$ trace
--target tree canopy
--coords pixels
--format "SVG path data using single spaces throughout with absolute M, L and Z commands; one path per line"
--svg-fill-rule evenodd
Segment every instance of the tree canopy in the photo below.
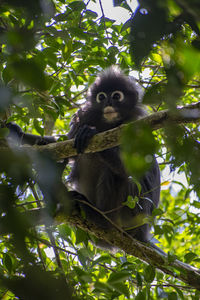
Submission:
M 200 223 L 200 170 L 199 166 L 200 148 L 199 122 L 200 118 L 200 4 L 195 0 L 186 1 L 174 0 L 139 0 L 137 11 L 132 11 L 131 2 L 124 0 L 114 0 L 113 5 L 124 9 L 131 16 L 123 25 L 105 16 L 104 9 L 106 2 L 101 1 L 43 0 L 44 1 L 2 0 L 0 12 L 0 153 L 0 233 L 1 237 L 0 252 L 0 299 L 179 299 L 200 299 L 200 251 L 199 247 Z M 98 72 L 112 65 L 118 65 L 128 75 L 134 76 L 144 90 L 143 102 L 149 115 L 135 122 L 98 135 L 94 138 L 86 151 L 93 152 L 120 145 L 124 162 L 131 175 L 142 174 L 150 162 L 149 157 L 155 152 L 162 173 L 161 180 L 161 196 L 159 208 L 153 210 L 152 227 L 152 234 L 165 254 L 161 255 L 148 246 L 133 240 L 115 228 L 114 232 L 107 233 L 89 223 L 81 216 L 69 216 L 61 213 L 53 220 L 48 203 L 44 203 L 43 196 L 38 185 L 38 177 L 47 178 L 54 167 L 52 158 L 47 165 L 50 154 L 56 161 L 76 154 L 71 141 L 66 140 L 66 136 L 72 116 L 85 100 L 86 92 Z M 60 135 L 58 143 L 42 146 L 18 146 L 12 143 L 7 144 L 6 137 L 9 131 L 4 125 L 11 121 L 17 123 L 26 132 L 41 135 Z M 115 253 L 96 248 L 90 241 L 101 235 L 120 249 Z M 67 181 L 70 170 L 70 164 L 63 174 L 63 181 Z M 99 11 L 93 11 L 90 6 L 92 2 L 99 4 Z

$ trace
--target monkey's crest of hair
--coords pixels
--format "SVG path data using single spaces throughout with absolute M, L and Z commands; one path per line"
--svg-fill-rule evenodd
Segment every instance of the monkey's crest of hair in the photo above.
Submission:
M 114 66 L 109 67 L 100 73 L 96 80 L 99 80 L 97 79 L 103 77 L 101 76 L 105 77 L 109 77 L 107 78 L 115 76 L 118 77 L 125 76 L 121 69 L 117 66 L 113 65 Z
M 116 82 L 123 83 L 123 86 L 126 86 L 127 90 L 136 91 L 138 95 L 137 99 L 141 104 L 143 96 L 143 92 L 142 88 L 137 82 L 135 78 L 131 76 L 126 76 L 122 70 L 117 66 L 114 65 L 110 67 L 101 72 L 97 77 L 95 81 L 90 87 L 87 93 L 87 98 L 90 99 L 97 89 L 101 86 L 106 86 L 105 82 L 110 82 L 108 83 Z

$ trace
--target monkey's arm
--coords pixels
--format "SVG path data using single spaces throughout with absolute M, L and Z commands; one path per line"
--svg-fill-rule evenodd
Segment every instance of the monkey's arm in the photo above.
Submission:
M 80 124 L 75 124 L 72 129 L 74 134 L 69 133 L 70 138 L 75 137 L 74 148 L 76 148 L 78 153 L 83 153 L 85 149 L 88 145 L 91 139 L 97 132 L 97 130 L 93 127 L 91 127 L 87 125 L 80 126 Z M 112 172 L 119 175 L 123 175 L 126 173 L 124 167 L 124 166 L 120 158 L 119 149 L 118 147 L 113 147 L 115 148 L 108 149 L 97 153 L 95 153 L 99 155 L 99 159 L 110 168 Z
M 35 145 L 43 145 L 51 143 L 56 142 L 56 137 L 50 136 L 43 136 L 35 135 L 23 132 L 20 126 L 16 124 L 11 122 L 11 123 L 6 124 L 6 126 L 9 130 L 10 131 L 8 137 L 8 139 L 12 139 L 16 141 L 18 143 L 24 145 L 22 144 Z

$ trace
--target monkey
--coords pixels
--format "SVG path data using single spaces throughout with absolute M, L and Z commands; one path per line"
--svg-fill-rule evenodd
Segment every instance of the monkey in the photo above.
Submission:
M 69 176 L 69 182 L 72 188 L 72 194 L 85 201 L 80 202 L 80 208 L 84 210 L 85 216 L 101 228 L 109 230 L 114 224 L 120 227 L 134 238 L 142 242 L 148 242 L 150 239 L 150 225 L 147 219 L 152 215 L 153 209 L 157 207 L 159 203 L 160 193 L 160 173 L 157 161 L 154 156 L 150 169 L 140 178 L 139 183 L 141 187 L 141 191 L 139 192 L 138 186 L 130 177 L 125 167 L 120 155 L 120 147 L 115 147 L 94 153 L 83 153 L 92 137 L 96 134 L 119 126 L 143 117 L 146 113 L 141 103 L 142 94 L 141 89 L 132 78 L 126 76 L 117 66 L 111 66 L 98 75 L 93 84 L 89 87 L 86 99 L 86 103 L 72 118 L 68 135 L 70 139 L 75 138 L 74 147 L 76 148 L 78 155 L 72 158 L 73 163 L 71 172 Z M 38 144 L 46 144 L 57 141 L 55 137 L 40 137 L 24 133 L 18 125 L 9 124 L 9 129 L 21 138 L 21 143 Z M 138 197 L 138 201 L 133 209 L 124 204 L 129 196 Z M 99 241 L 99 245 L 104 247 L 104 241 Z M 17 130 L 13 127 L 17 126 Z
M 68 134 L 69 138 L 75 138 L 75 147 L 79 155 L 74 158 L 74 164 L 71 172 L 70 179 L 74 189 L 84 196 L 95 207 L 103 213 L 116 224 L 120 226 L 127 232 L 135 238 L 143 242 L 149 241 L 150 237 L 150 227 L 147 220 L 145 223 L 145 217 L 151 216 L 153 209 L 157 207 L 159 203 L 160 193 L 160 173 L 158 165 L 154 157 L 151 167 L 140 180 L 141 189 L 140 196 L 137 184 L 132 181 L 126 170 L 120 155 L 120 147 L 115 147 L 100 152 L 89 154 L 84 154 L 84 150 L 87 146 L 89 141 L 94 134 L 111 129 L 142 117 L 146 114 L 141 104 L 142 93 L 140 88 L 133 79 L 124 75 L 122 71 L 116 66 L 112 66 L 99 75 L 89 89 L 87 95 L 87 101 L 85 107 L 77 112 L 71 123 L 71 129 Z M 106 228 L 110 228 L 111 224 L 96 214 L 88 208 L 84 208 L 88 213 L 88 217 L 102 227 Z M 137 197 L 140 199 L 133 210 L 122 204 L 127 200 L 128 196 Z

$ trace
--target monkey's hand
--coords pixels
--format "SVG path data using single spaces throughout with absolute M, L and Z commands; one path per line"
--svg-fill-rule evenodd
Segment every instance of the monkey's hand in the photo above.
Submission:
M 91 128 L 91 127 L 87 125 L 82 125 L 84 126 L 80 127 L 76 135 L 74 145 L 74 149 L 75 147 L 78 153 L 83 153 L 86 147 L 88 146 L 89 142 L 91 139 L 97 132 L 96 128 Z
M 25 144 L 32 145 L 45 145 L 51 143 L 56 142 L 56 137 L 52 136 L 41 136 L 27 133 L 23 132 L 20 126 L 12 122 L 10 122 L 5 125 L 9 130 L 8 139 L 13 140 L 21 145 Z

